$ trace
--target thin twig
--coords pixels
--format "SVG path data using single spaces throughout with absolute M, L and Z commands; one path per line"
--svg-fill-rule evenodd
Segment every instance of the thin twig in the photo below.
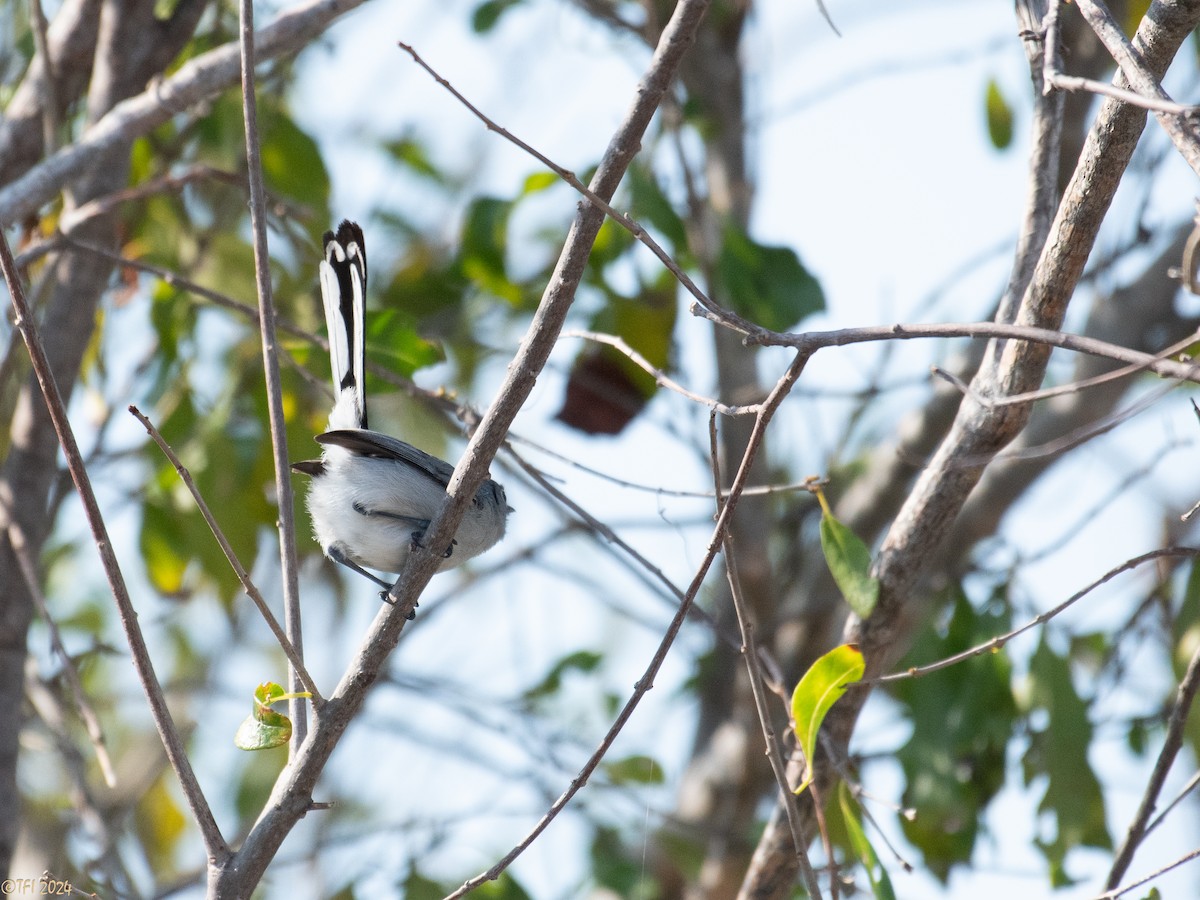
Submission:
M 0 264 L 15 314 L 15 326 L 21 333 L 71 476 L 77 490 L 116 604 L 121 624 L 128 642 L 135 671 L 146 695 L 152 716 L 169 760 L 179 779 L 185 797 L 202 836 L 208 856 L 213 860 L 225 859 L 229 851 L 189 761 L 185 747 L 169 711 L 161 685 L 158 680 L 133 606 L 64 405 L 25 295 L 6 236 L 0 228 Z
M 87 696 L 77 667 L 65 648 L 56 622 L 50 614 L 46 599 L 41 589 L 37 571 L 24 531 L 16 521 L 10 521 L 8 528 L 8 539 L 17 561 L 26 587 L 47 626 L 52 649 L 60 661 L 64 675 L 91 743 L 105 783 L 112 789 L 117 786 L 116 775 L 98 717 Z
M 1065 434 L 1036 446 L 1028 446 L 1018 450 L 1006 450 L 983 459 L 979 457 L 964 457 L 956 462 L 961 467 L 969 467 L 991 460 L 1029 460 L 1062 454 L 1091 439 L 1106 433 L 1153 406 L 1179 386 L 1180 380 L 1175 378 L 1169 383 L 1160 385 L 1137 399 L 1127 407 L 1109 414 L 1096 421 L 1087 423 Z M 947 379 L 957 387 L 963 388 L 972 399 L 982 396 L 970 386 L 950 374 Z M 1200 375 L 1200 366 L 1196 366 L 1196 372 Z
M 1098 375 L 1061 385 L 1002 397 L 985 397 L 957 376 L 937 366 L 931 366 L 932 373 L 953 385 L 963 393 L 969 395 L 979 404 L 993 408 L 1032 402 L 1078 392 L 1147 371 L 1146 365 L 1141 363 L 1127 365 Z M 1155 359 L 1168 359 L 1179 354 L 1196 343 L 1199 335 L 1193 334 L 1154 354 Z
M 751 404 L 730 406 L 720 401 L 694 393 L 676 382 L 660 369 L 656 367 L 619 336 L 582 329 L 571 329 L 563 332 L 561 338 L 579 338 L 612 347 L 621 353 L 632 362 L 654 378 L 656 383 L 710 409 L 727 416 L 755 415 L 760 404 Z
M 1041 75 L 1042 81 L 1041 94 L 1046 97 L 1053 89 L 1054 76 L 1061 71 L 1060 60 L 1061 60 L 1060 13 L 1061 0 L 1047 0 L 1047 7 L 1041 25 L 1043 32 L 1043 39 Z
M 568 787 L 554 802 L 529 833 L 489 870 L 469 880 L 444 899 L 449 900 L 463 896 L 488 881 L 496 879 L 542 832 L 583 786 L 594 771 L 644 696 L 650 689 L 715 559 L 761 444 L 767 425 L 799 376 L 808 358 L 802 353 L 797 353 L 792 363 L 771 391 L 755 420 L 744 455 L 729 491 L 727 501 L 722 505 L 703 559 L 657 649 L 641 678 L 636 682 L 634 691 L 595 750 Z
M 1153 96 L 1146 96 L 1131 90 L 1119 87 L 1110 83 L 1078 76 L 1072 76 L 1055 72 L 1052 76 L 1052 83 L 1054 87 L 1073 92 L 1083 91 L 1114 98 L 1149 111 L 1177 116 L 1192 115 L 1200 112 L 1200 107 L 1187 105 Z
M 954 323 L 899 324 L 850 328 L 821 332 L 789 333 L 774 332 L 754 326 L 751 331 L 744 331 L 747 344 L 794 347 L 812 353 L 825 348 L 877 341 L 959 337 L 1015 339 L 1114 360 L 1171 378 L 1200 383 L 1200 366 L 1194 363 L 1161 359 L 1157 355 L 1130 349 L 1117 344 L 1081 335 L 1045 328 L 996 322 Z M 704 311 L 697 314 L 732 328 L 737 327 Z
M 130 405 L 128 410 L 143 426 L 171 464 L 191 494 L 200 512 L 232 569 L 250 598 L 256 606 L 296 672 L 305 690 L 312 694 L 311 700 L 315 708 L 319 710 L 324 701 L 302 659 L 236 554 L 201 494 L 189 471 L 152 422 L 136 406 Z
M 727 529 L 722 538 L 722 552 L 724 556 L 726 576 L 742 640 L 742 654 L 745 660 L 756 712 L 763 734 L 766 753 L 785 808 L 796 854 L 797 864 L 810 897 L 820 900 L 822 896 L 818 880 L 807 852 L 808 840 L 804 833 L 803 818 L 798 799 L 788 781 L 786 769 L 771 716 L 759 659 L 754 623 L 742 593 L 736 561 L 736 552 L 732 535 Z M 714 487 L 717 496 L 721 496 L 720 456 L 717 439 L 715 409 L 709 417 L 710 456 Z M 717 507 L 719 511 L 723 501 L 718 500 Z M 830 879 L 837 879 L 835 872 Z
M 236 312 L 246 317 L 255 327 L 260 323 L 259 312 L 256 307 L 238 300 L 229 295 L 205 287 L 163 266 L 126 256 L 121 253 L 94 243 L 67 236 L 57 236 L 46 243 L 86 252 L 111 261 L 120 266 L 153 275 L 168 285 L 207 300 L 219 307 Z M 320 341 L 313 334 L 281 320 L 277 323 L 281 329 L 314 342 Z
M 897 863 L 908 873 L 914 872 L 914 865 L 902 855 L 871 812 L 866 802 L 868 800 L 882 805 L 911 822 L 916 816 L 915 811 L 872 794 L 864 789 L 861 783 L 853 778 L 838 750 L 826 733 L 819 733 L 821 744 L 833 768 L 854 797 L 864 818 L 876 831 Z
M 1196 771 L 1189 779 L 1182 789 L 1178 791 L 1176 795 L 1150 823 L 1146 826 L 1145 833 L 1148 834 L 1163 824 L 1168 816 L 1174 808 L 1191 794 L 1200 783 L 1200 771 Z
M 1145 563 L 1167 557 L 1200 557 L 1200 548 L 1175 546 L 1154 550 L 1125 561 L 1075 593 L 1054 608 L 1038 615 L 1022 626 L 966 650 L 924 666 L 912 667 L 904 671 L 865 680 L 856 684 L 874 685 L 918 677 L 950 667 L 971 658 L 999 650 L 1016 637 L 1054 618 L 1099 587 L 1121 574 L 1136 568 Z
M 939 366 L 930 366 L 929 371 L 983 406 L 992 408 L 1018 406 L 1022 403 L 1030 403 L 1073 394 L 1126 378 L 1147 370 L 1145 365 L 1132 365 L 1119 368 L 1094 376 L 1065 384 L 1057 384 L 1052 388 L 1045 388 L 1005 397 L 986 397 L 953 373 Z M 1190 335 L 1181 341 L 1153 355 L 1157 359 L 1169 359 L 1183 348 L 1189 347 L 1196 342 L 1196 335 Z
M 716 304 L 642 226 L 625 214 L 618 211 L 579 180 L 577 176 L 495 122 L 476 107 L 447 80 L 435 70 L 410 46 L 402 42 L 398 45 L 409 54 L 418 65 L 428 73 L 491 131 L 496 133 L 539 161 L 596 207 L 626 230 L 651 251 L 701 306 L 733 321 L 743 321 L 740 316 Z
M 509 434 L 509 442 L 531 447 L 536 451 L 559 461 L 577 470 L 601 479 L 609 483 L 631 490 L 654 494 L 658 496 L 703 499 L 710 499 L 714 496 L 713 491 L 667 488 L 649 483 L 641 483 L 618 477 L 579 462 L 563 454 L 521 436 Z M 750 486 L 744 489 L 743 496 L 768 496 L 776 494 L 806 492 L 811 481 L 807 479 L 787 483 Z
M 68 234 L 85 221 L 111 211 L 122 204 L 168 192 L 177 192 L 195 181 L 214 180 L 241 186 L 241 180 L 236 174 L 205 165 L 195 165 L 176 175 L 165 175 L 87 202 L 64 212 L 56 225 L 62 234 Z
M 279 516 L 279 535 L 284 611 L 284 626 L 296 656 L 303 660 L 303 649 L 293 495 L 278 354 L 278 348 L 267 236 L 265 192 L 258 133 L 255 88 L 255 38 L 252 0 L 240 0 L 239 7 L 243 113 L 247 156 L 247 172 L 264 370 Z M 293 739 L 289 744 L 289 758 L 294 759 L 297 747 L 303 744 L 308 732 L 307 705 L 303 698 L 295 697 L 289 701 L 289 711 L 294 724 Z M 298 693 L 303 685 L 296 665 L 292 662 L 289 666 L 289 692 Z
M 664 572 L 627 542 L 607 524 L 593 515 L 553 484 L 549 478 L 510 448 L 509 454 L 529 477 L 554 499 L 563 505 L 608 544 L 616 547 L 670 594 L 677 604 L 684 602 L 686 595 L 668 578 Z M 707 625 L 716 637 L 732 647 L 740 646 L 739 637 L 730 629 L 724 629 L 706 610 L 693 604 L 689 613 L 690 617 Z M 764 680 L 772 691 L 784 695 L 782 669 L 766 648 L 758 647 L 760 669 L 765 666 Z M 746 487 L 741 493 L 742 497 L 751 495 L 755 489 Z M 714 495 L 710 492 L 693 495 L 711 499 Z
M 1136 881 L 1122 887 L 1109 889 L 1094 898 L 1094 900 L 1113 900 L 1150 882 L 1172 870 L 1200 856 L 1200 849 L 1196 849 L 1168 864 L 1159 868 L 1148 875 Z
M 1167 776 L 1183 744 L 1184 731 L 1200 684 L 1200 647 L 1197 647 L 1177 688 L 1163 744 L 1138 808 L 1113 862 L 1105 887 L 1110 890 L 1116 887 L 1124 876 L 1146 833 L 1147 825 L 1154 811 Z

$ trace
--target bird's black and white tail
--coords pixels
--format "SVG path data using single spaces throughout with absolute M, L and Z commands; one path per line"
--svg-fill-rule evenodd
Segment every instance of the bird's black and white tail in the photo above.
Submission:
M 364 365 L 365 361 L 364 313 L 367 267 L 362 228 L 348 220 L 343 220 L 336 232 L 330 231 L 324 235 L 324 256 L 318 270 L 329 340 L 332 375 L 336 398 L 327 429 L 368 428 L 365 401 Z

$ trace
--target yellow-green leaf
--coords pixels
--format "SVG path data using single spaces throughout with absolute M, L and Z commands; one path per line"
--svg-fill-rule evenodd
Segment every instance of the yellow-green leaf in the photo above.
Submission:
M 289 693 L 281 686 L 272 682 L 266 682 L 259 685 L 254 692 L 254 704 L 252 712 L 240 725 L 234 737 L 234 743 L 239 749 L 248 750 L 270 749 L 288 743 L 292 734 L 292 723 L 288 717 L 271 709 L 270 704 L 299 697 L 311 697 L 307 692 Z
M 861 652 L 856 645 L 846 644 L 835 648 L 816 660 L 795 687 L 792 698 L 792 716 L 796 734 L 805 757 L 806 773 L 802 783 L 795 791 L 800 794 L 808 785 L 813 777 L 812 767 L 819 730 L 828 711 L 843 694 L 847 685 L 859 681 L 862 677 L 865 667 Z
M 985 101 L 987 126 L 990 139 L 994 147 L 999 150 L 1005 149 L 1011 144 L 1013 137 L 1013 110 L 1002 93 L 997 82 L 993 79 L 988 82 Z
M 863 541 L 849 528 L 834 517 L 821 489 L 817 486 L 815 490 L 822 508 L 820 531 L 822 550 L 834 579 L 851 609 L 861 618 L 867 618 L 874 609 L 879 593 L 879 582 L 871 573 L 872 561 L 870 552 Z

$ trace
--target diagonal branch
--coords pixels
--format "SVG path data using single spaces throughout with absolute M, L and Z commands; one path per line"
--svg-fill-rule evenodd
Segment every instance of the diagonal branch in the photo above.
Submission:
M 645 695 L 653 686 L 654 681 L 692 606 L 723 543 L 735 510 L 746 486 L 769 424 L 779 406 L 790 392 L 809 358 L 807 354 L 798 351 L 790 365 L 774 386 L 757 413 L 746 450 L 730 487 L 723 495 L 725 501 L 718 504 L 719 512 L 703 559 L 693 577 L 673 618 L 643 675 L 636 682 L 634 691 L 593 753 L 567 788 L 555 801 L 530 832 L 491 869 L 469 880 L 444 899 L 451 900 L 463 896 L 488 881 L 496 879 L 545 829 L 586 783 Z
M 234 551 L 192 478 L 191 474 L 151 421 L 135 406 L 130 405 L 129 411 L 142 425 L 172 465 L 192 497 L 227 561 L 238 578 L 247 594 L 254 603 L 297 674 L 304 689 L 312 695 L 311 701 L 318 709 L 324 701 L 314 681 L 304 665 L 302 657 L 280 624 Z
M 1176 690 L 1175 700 L 1172 706 L 1165 738 L 1138 809 L 1119 848 L 1106 881 L 1106 889 L 1111 891 L 1119 885 L 1147 831 L 1147 826 L 1156 806 L 1167 777 L 1183 745 L 1184 733 L 1200 684 L 1200 648 L 1196 648 L 1187 669 Z
M 232 861 L 214 868 L 209 897 L 249 897 L 289 831 L 312 807 L 312 791 L 332 752 L 359 709 L 399 639 L 406 617 L 440 561 L 436 554 L 416 550 L 389 595 L 396 605 L 381 609 L 332 696 L 316 716 L 309 737 L 276 783 L 264 811 Z M 555 271 L 497 396 L 483 418 L 449 484 L 445 501 L 426 531 L 425 546 L 448 544 L 516 415 L 530 393 L 553 348 L 571 305 L 604 214 L 589 203 L 581 203 Z M 611 141 L 590 187 L 601 197 L 610 198 L 639 149 L 641 138 L 669 87 L 708 4 L 708 0 L 681 0 L 637 89 L 631 109 Z
M 870 619 L 850 622 L 847 638 L 860 643 L 871 678 L 885 671 L 910 643 L 915 628 L 924 621 L 917 586 L 956 525 L 959 514 L 990 459 L 1022 430 L 1029 417 L 1029 406 L 1004 407 L 984 406 L 967 397 L 963 401 L 953 426 L 900 509 L 877 557 L 876 572 L 881 584 L 880 600 Z M 1058 210 L 1031 280 L 1011 321 L 1015 324 L 1056 332 L 1060 327 L 1099 230 L 1146 123 L 1146 111 L 1114 100 L 1104 101 Z M 1143 20 L 1134 43 L 1148 71 L 1160 78 L 1200 20 L 1200 0 L 1157 1 Z M 1042 384 L 1051 345 L 1009 340 L 993 349 L 973 383 L 977 392 L 988 397 L 1027 392 Z M 743 884 L 743 896 L 779 897 L 790 883 L 787 837 L 776 814 L 756 853 L 757 871 Z M 825 725 L 839 750 L 847 748 L 868 690 L 850 694 L 832 710 Z M 829 780 L 833 775 L 826 770 L 817 777 Z
M 77 490 L 115 600 L 123 629 L 130 647 L 133 665 L 146 695 L 155 724 L 168 757 L 179 779 L 186 799 L 202 835 L 207 853 L 212 861 L 228 856 L 228 849 L 190 763 L 181 737 L 173 721 L 137 620 L 137 616 L 112 546 L 60 393 L 24 292 L 6 236 L 0 231 L 0 264 L 16 318 L 16 327 L 21 333 L 70 473 Z

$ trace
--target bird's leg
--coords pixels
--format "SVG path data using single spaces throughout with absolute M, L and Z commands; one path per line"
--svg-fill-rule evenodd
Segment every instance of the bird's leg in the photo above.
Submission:
M 393 585 L 377 577 L 350 559 L 338 545 L 334 544 L 329 547 L 326 552 L 330 559 L 362 575 L 383 588 L 380 592 L 380 600 L 391 605 L 395 605 L 389 598 L 390 591 Z M 415 619 L 415 609 L 406 617 L 410 620 Z M 414 603 L 414 607 L 419 604 Z

